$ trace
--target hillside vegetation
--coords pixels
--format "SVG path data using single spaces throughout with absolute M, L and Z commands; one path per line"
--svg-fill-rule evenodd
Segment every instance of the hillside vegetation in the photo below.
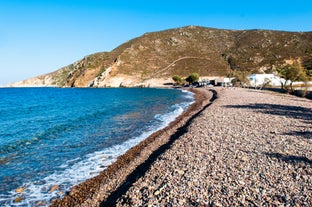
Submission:
M 285 64 L 295 60 L 302 62 L 311 57 L 312 45 L 312 32 L 291 32 L 264 30 L 226 30 L 192 26 L 180 28 L 148 33 L 124 43 L 110 52 L 102 52 L 86 56 L 81 60 L 60 69 L 55 72 L 12 84 L 12 86 L 25 85 L 52 85 L 62 87 L 118 87 L 123 86 L 127 87 L 138 86 L 154 86 L 158 84 L 164 84 L 171 81 L 171 77 L 175 75 L 186 77 L 192 73 L 198 73 L 201 77 L 206 76 L 226 76 L 233 73 L 233 71 L 260 72 L 271 72 Z

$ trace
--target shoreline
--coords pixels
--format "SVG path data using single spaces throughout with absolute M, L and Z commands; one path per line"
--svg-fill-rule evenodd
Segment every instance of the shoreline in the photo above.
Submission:
M 127 191 L 129 180 L 134 183 L 138 176 L 145 172 L 155 160 L 156 158 L 167 150 L 176 139 L 183 134 L 187 132 L 187 127 L 190 123 L 198 114 L 212 103 L 217 97 L 217 92 L 214 90 L 209 90 L 205 88 L 201 88 L 197 89 L 188 89 L 195 94 L 195 102 L 188 107 L 187 110 L 180 115 L 166 127 L 154 133 L 129 150 L 124 154 L 118 157 L 116 161 L 105 169 L 99 175 L 89 179 L 84 182 L 72 187 L 70 191 L 62 198 L 53 200 L 50 206 L 54 207 L 59 206 L 97 206 L 108 198 L 111 199 L 117 194 Z

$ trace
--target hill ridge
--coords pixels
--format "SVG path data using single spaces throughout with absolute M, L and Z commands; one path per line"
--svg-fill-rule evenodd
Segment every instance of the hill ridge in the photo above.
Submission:
M 274 72 L 274 70 L 289 61 L 297 60 L 301 61 L 305 58 L 311 56 L 312 46 L 312 32 L 290 32 L 258 29 L 248 30 L 240 30 L 218 29 L 199 26 L 187 26 L 178 28 L 170 29 L 157 32 L 148 32 L 139 37 L 130 40 L 120 45 L 109 52 L 100 52 L 86 56 L 82 59 L 51 73 L 39 76 L 34 78 L 11 84 L 11 86 L 27 86 L 31 85 L 38 86 L 79 87 L 113 87 L 158 86 L 171 80 L 172 75 L 179 75 L 184 77 L 194 72 L 199 73 L 200 76 L 226 76 L 230 74 L 234 71 L 257 72 Z

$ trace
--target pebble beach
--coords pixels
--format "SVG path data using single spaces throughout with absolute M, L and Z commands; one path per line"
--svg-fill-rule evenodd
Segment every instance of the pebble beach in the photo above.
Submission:
M 51 206 L 312 206 L 312 101 L 310 100 L 289 95 L 266 91 L 237 88 L 214 88 L 210 90 L 202 88 L 196 90 L 196 102 L 189 109 L 166 128 L 155 133 L 121 157 L 98 176 L 74 187 L 63 199 L 54 201 Z

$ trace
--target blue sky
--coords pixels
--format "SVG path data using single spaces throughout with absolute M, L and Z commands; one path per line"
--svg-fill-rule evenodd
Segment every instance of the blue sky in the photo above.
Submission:
M 308 0 L 277 0 L 247 1 L 243 0 L 227 1 L 192 0 L 188 1 L 181 0 L 173 1 L 168 0 L 146 1 L 141 0 L 133 1 L 121 0 L 117 1 L 111 0 L 0 0 L 0 86 L 15 81 L 21 80 L 54 71 L 84 57 L 95 52 L 108 51 L 129 40 L 145 33 L 190 25 L 202 26 L 215 28 L 240 30 L 245 29 L 264 29 L 290 31 L 312 31 L 312 3 Z

